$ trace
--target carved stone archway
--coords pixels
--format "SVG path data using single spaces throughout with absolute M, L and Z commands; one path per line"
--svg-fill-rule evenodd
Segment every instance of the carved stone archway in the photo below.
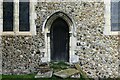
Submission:
M 76 28 L 74 27 L 76 27 L 74 22 L 72 18 L 70 17 L 68 17 L 70 16 L 65 13 L 61 11 L 58 11 L 54 13 L 47 18 L 44 22 L 42 29 L 43 35 L 44 33 L 45 41 L 45 54 L 43 58 L 42 57 L 42 62 L 50 62 L 51 60 L 51 55 L 50 51 L 51 53 L 50 48 L 50 29 L 53 22 L 53 21 L 59 17 L 65 20 L 69 27 L 70 40 L 69 43 L 69 63 L 73 63 L 78 62 L 79 58 L 76 54 L 75 56 L 76 41 L 76 35 L 75 31 L 76 33 Z

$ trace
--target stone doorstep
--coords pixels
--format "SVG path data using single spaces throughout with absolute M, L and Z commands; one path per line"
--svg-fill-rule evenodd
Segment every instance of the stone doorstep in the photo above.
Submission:
M 62 78 L 68 78 L 68 77 L 71 77 L 71 78 L 80 78 L 80 74 L 85 77 L 84 78 L 86 78 L 86 80 L 89 80 L 88 77 L 84 71 L 82 71 L 82 69 L 81 69 L 80 65 L 78 63 L 74 64 L 74 67 L 63 70 L 54 73 L 54 75 Z M 51 78 L 53 74 L 53 69 L 50 69 L 50 68 L 44 68 L 44 67 L 41 68 L 42 69 L 41 71 L 38 72 L 37 75 L 35 76 L 35 78 Z M 48 70 L 48 71 L 43 70 L 44 69 Z M 42 70 L 46 72 L 42 72 Z M 49 70 L 48 69 L 49 69 Z
M 62 70 L 58 72 L 54 73 L 54 75 L 62 78 L 67 78 L 75 74 L 79 73 L 79 71 L 75 69 L 70 68 L 68 69 Z
M 70 68 L 65 70 L 61 70 L 66 73 L 65 74 L 63 73 L 63 74 L 61 74 L 61 76 L 63 78 L 62 76 L 64 76 L 64 78 L 71 77 L 71 78 L 80 78 L 80 74 L 79 74 L 79 71 L 77 71 L 76 69 L 70 69 Z M 35 78 L 51 78 L 53 73 L 53 70 L 50 70 L 51 71 L 45 72 L 45 73 L 38 72 L 37 75 L 35 76 Z M 56 74 L 56 76 L 60 77 L 59 74 L 58 75 Z M 60 70 L 59 72 L 56 72 L 57 73 L 61 72 Z M 68 75 L 67 73 L 69 73 Z M 55 72 L 54 75 L 55 75 Z M 76 71 L 77 71 L 77 72 Z M 71 74 L 70 74 L 71 73 Z M 67 74 L 67 75 L 66 74 Z

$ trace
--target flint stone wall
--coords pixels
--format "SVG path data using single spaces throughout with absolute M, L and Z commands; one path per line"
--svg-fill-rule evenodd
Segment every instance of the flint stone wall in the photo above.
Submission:
M 34 21 L 36 22 L 37 34 L 36 36 L 2 36 L 2 55 L 3 63 L 2 61 L 3 74 L 30 74 L 38 72 L 39 64 L 41 63 L 41 59 L 44 55 L 44 54 L 40 52 L 45 48 L 44 34 L 42 34 L 42 27 L 43 23 L 47 18 L 49 16 L 55 12 L 58 11 L 62 11 L 69 15 L 74 19 L 76 25 L 77 31 L 76 29 L 77 37 L 76 35 L 78 45 L 76 45 L 76 47 L 75 54 L 79 56 L 79 62 L 82 68 L 87 74 L 88 76 L 93 78 L 98 77 L 104 78 L 111 77 L 111 78 L 118 77 L 119 61 L 119 54 L 118 50 L 119 38 L 118 36 L 108 36 L 103 34 L 104 26 L 104 6 L 105 6 L 103 2 L 38 2 L 35 10 L 37 14 L 37 19 Z

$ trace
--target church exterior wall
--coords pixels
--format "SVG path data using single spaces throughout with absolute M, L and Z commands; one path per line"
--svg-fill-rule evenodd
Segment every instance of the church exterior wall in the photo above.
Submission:
M 76 40 L 75 46 L 76 48 L 74 49 L 75 55 L 79 56 L 79 61 L 78 61 L 82 68 L 87 74 L 88 76 L 93 78 L 98 77 L 104 78 L 105 77 L 109 77 L 113 78 L 119 76 L 119 51 L 118 53 L 119 45 L 119 36 L 103 35 L 105 21 L 104 16 L 104 8 L 105 6 L 103 2 L 86 2 L 80 1 L 82 2 L 38 2 L 35 6 L 35 10 L 37 15 L 37 19 L 35 20 L 36 26 L 36 34 L 38 35 L 30 36 L 26 36 L 28 35 L 23 36 L 15 35 L 5 35 L 1 36 L 2 40 L 1 39 L 2 51 L 2 73 L 5 74 L 25 74 L 34 73 L 38 72 L 39 64 L 42 63 L 42 57 L 44 57 L 45 45 L 45 39 L 44 34 L 42 31 L 43 24 L 47 17 L 53 14 L 57 11 L 61 11 L 64 12 L 70 16 L 74 21 L 76 29 L 75 34 L 76 32 Z

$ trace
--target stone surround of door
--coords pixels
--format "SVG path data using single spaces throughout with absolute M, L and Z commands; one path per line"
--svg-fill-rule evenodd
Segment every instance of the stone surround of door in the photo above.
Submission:
M 68 62 L 72 64 L 73 63 L 75 63 L 79 61 L 79 56 L 75 55 L 76 41 L 76 26 L 74 20 L 67 14 L 61 11 L 56 11 L 58 12 L 54 12 L 52 15 L 48 16 L 48 18 L 44 21 L 42 29 L 42 33 L 44 34 L 45 40 L 45 48 L 44 52 L 45 50 L 44 54 L 45 53 L 41 60 L 43 61 L 41 62 L 50 62 L 51 60 L 51 48 L 50 41 L 51 43 L 50 38 L 50 30 L 51 26 L 54 21 L 55 20 L 60 17 L 61 18 L 64 20 L 65 20 L 69 27 L 69 53 L 67 54 L 69 54 L 68 58 L 69 58 Z

